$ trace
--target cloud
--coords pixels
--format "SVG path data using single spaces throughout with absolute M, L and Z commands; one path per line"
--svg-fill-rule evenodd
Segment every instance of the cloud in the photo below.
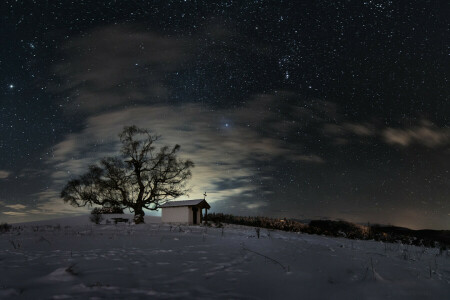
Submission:
M 25 178 L 29 179 L 41 177 L 48 175 L 49 171 L 45 169 L 44 169 L 25 168 L 21 170 L 18 175 L 19 178 Z
M 117 154 L 119 147 L 117 135 L 125 125 L 135 124 L 140 127 L 148 128 L 163 136 L 160 145 L 167 144 L 172 145 L 178 142 L 182 147 L 182 155 L 191 158 L 196 164 L 193 174 L 192 182 L 193 187 L 191 195 L 198 198 L 205 191 L 215 191 L 214 200 L 219 200 L 234 196 L 250 194 L 258 188 L 248 179 L 258 173 L 254 168 L 254 161 L 265 161 L 279 158 L 287 160 L 320 163 L 325 162 L 319 156 L 311 154 L 302 154 L 296 149 L 288 148 L 280 137 L 269 137 L 262 135 L 258 128 L 258 124 L 262 126 L 267 123 L 274 128 L 291 126 L 278 123 L 272 120 L 273 116 L 268 113 L 261 112 L 261 120 L 254 119 L 248 120 L 243 117 L 251 114 L 259 99 L 255 99 L 246 106 L 240 109 L 238 114 L 225 110 L 206 111 L 202 106 L 194 104 L 188 104 L 176 106 L 158 105 L 137 107 L 93 116 L 87 119 L 85 129 L 79 133 L 67 135 L 65 139 L 53 147 L 55 151 L 53 156 L 46 161 L 54 170 L 51 176 L 58 185 L 64 184 L 68 179 L 85 172 L 89 164 L 97 162 L 100 158 Z M 227 119 L 232 125 L 228 127 L 224 125 L 222 119 Z M 277 103 L 277 97 L 269 97 L 273 104 Z M 222 184 L 227 181 L 226 187 Z M 252 125 L 248 126 L 250 121 Z
M 8 178 L 11 173 L 8 171 L 4 170 L 0 170 L 0 179 L 4 179 Z
M 229 68 L 234 65 L 248 63 L 248 59 L 252 59 L 253 63 L 266 62 L 274 50 L 240 33 L 238 28 L 223 27 L 216 24 L 205 24 L 202 30 L 188 37 L 163 34 L 137 25 L 111 25 L 103 26 L 70 40 L 61 47 L 61 55 L 65 58 L 53 66 L 53 71 L 58 78 L 58 82 L 52 86 L 52 91 L 60 95 L 60 103 L 68 113 L 81 112 L 90 114 L 137 105 L 149 105 L 173 102 L 174 98 L 179 98 L 175 91 L 182 89 L 189 94 L 197 94 L 200 89 L 206 89 L 209 82 L 199 81 L 198 72 L 203 73 L 210 69 L 215 70 Z M 215 97 L 225 96 L 222 101 L 238 101 L 239 96 L 234 92 L 241 87 L 249 91 L 255 89 L 248 82 L 236 76 L 235 87 L 222 89 Z M 216 81 L 221 78 L 229 80 L 228 72 L 215 72 Z M 250 74 L 256 81 L 265 74 Z M 330 113 L 336 109 L 332 106 L 326 106 Z M 234 99 L 226 98 L 229 94 Z M 251 93 L 242 96 L 247 98 Z
M 252 203 L 249 203 L 245 205 L 248 209 L 257 209 L 267 206 L 267 203 L 261 202 L 256 202 Z
M 3 214 L 11 216 L 20 216 L 18 217 L 26 216 L 29 214 L 24 212 L 9 211 L 5 211 L 7 212 L 2 212 Z
M 297 155 L 296 158 L 301 161 L 315 163 L 324 163 L 325 161 L 320 157 L 316 155 Z
M 51 148 L 53 156 L 45 161 L 51 171 L 51 190 L 58 192 L 69 179 L 86 172 L 88 164 L 94 164 L 103 157 L 118 154 L 119 147 L 117 135 L 125 125 L 135 125 L 153 130 L 162 136 L 161 145 L 179 143 L 182 147 L 182 155 L 191 158 L 196 164 L 193 174 L 191 197 L 200 197 L 206 190 L 212 202 L 234 197 L 249 197 L 262 188 L 252 178 L 262 175 L 254 163 L 274 160 L 291 162 L 324 163 L 322 158 L 312 153 L 303 153 L 297 143 L 286 143 L 286 138 L 306 126 L 307 121 L 319 122 L 335 118 L 336 107 L 333 103 L 317 100 L 305 102 L 296 94 L 286 91 L 254 95 L 248 98 L 236 109 L 215 108 L 186 102 L 176 105 L 169 102 L 171 91 L 167 79 L 195 63 L 193 59 L 208 53 L 208 57 L 220 64 L 229 51 L 221 51 L 230 47 L 235 51 L 248 53 L 244 43 L 232 42 L 240 38 L 237 34 L 215 27 L 209 27 L 208 36 L 215 46 L 209 51 L 195 37 L 185 38 L 166 36 L 134 27 L 117 25 L 102 27 L 68 42 L 63 49 L 67 60 L 54 66 L 54 71 L 60 79 L 59 85 L 52 88 L 67 100 L 63 104 L 69 113 L 80 109 L 87 117 L 80 132 L 70 134 Z M 48 191 L 35 195 L 47 206 L 38 208 L 43 211 L 63 212 L 64 208 L 50 209 L 60 200 L 57 195 Z
M 19 204 L 14 204 L 12 205 L 4 205 L 4 206 L 12 209 L 17 210 L 25 209 L 26 207 L 25 205 Z
M 86 213 L 91 209 L 88 207 L 80 207 L 82 208 L 74 207 L 64 202 L 59 196 L 60 191 L 53 189 L 48 189 L 48 190 L 38 193 L 34 195 L 37 199 L 37 204 L 35 208 L 29 211 L 30 214 L 41 215 L 58 216 L 66 214 L 81 214 Z
M 32 219 L 43 216 L 50 217 L 57 217 L 63 215 L 85 214 L 89 212 L 91 208 L 87 207 L 80 208 L 74 207 L 63 202 L 61 198 L 59 198 L 59 191 L 54 189 L 50 189 L 33 195 L 35 199 L 37 204 L 35 206 L 29 207 L 25 205 L 19 204 L 5 204 L 1 202 L 0 203 L 2 205 L 6 208 L 12 209 L 15 211 L 6 211 L 0 212 L 6 215 L 16 217 L 27 217 L 27 219 Z
M 313 100 L 306 100 L 297 94 L 289 91 L 279 91 L 272 93 L 258 94 L 246 101 L 246 105 L 234 111 L 234 116 L 240 120 L 243 125 L 256 128 L 268 135 L 276 136 L 280 137 L 287 136 L 292 133 L 304 129 L 312 123 L 317 124 L 335 118 L 336 114 L 336 108 L 334 103 L 315 99 Z
M 333 138 L 335 144 L 342 145 L 348 144 L 352 139 L 350 135 L 357 136 L 356 141 L 361 141 L 361 138 L 367 137 L 372 138 L 381 138 L 382 141 L 390 145 L 397 145 L 407 147 L 415 144 L 419 144 L 426 147 L 431 148 L 447 145 L 450 141 L 450 128 L 440 128 L 427 120 L 422 120 L 420 124 L 414 126 L 399 128 L 386 127 L 384 128 L 377 128 L 373 125 L 368 123 L 361 124 L 355 123 L 347 123 L 339 124 L 325 123 L 323 127 L 323 132 L 325 135 Z
M 167 73 L 181 68 L 192 52 L 192 46 L 189 40 L 177 37 L 168 37 L 152 32 L 140 30 L 137 26 L 109 25 L 95 30 L 86 35 L 73 39 L 63 46 L 63 50 L 66 57 L 70 58 L 54 66 L 54 71 L 60 78 L 60 84 L 52 88 L 57 92 L 64 93 L 66 101 L 61 104 L 69 111 L 80 109 L 92 113 L 132 103 L 155 103 L 165 101 L 167 97 L 168 91 L 163 82 Z
M 334 135 L 341 136 L 350 135 L 354 135 L 362 137 L 365 136 L 374 136 L 376 133 L 374 126 L 366 123 L 362 124 L 354 123 L 332 124 L 328 123 L 324 125 L 324 133 Z
M 357 135 L 360 136 L 373 136 L 375 133 L 374 129 L 369 125 L 365 124 L 357 124 L 345 123 L 343 126 L 347 131 Z
M 382 135 L 385 142 L 392 145 L 397 145 L 405 147 L 409 146 L 413 144 L 419 144 L 429 148 L 433 148 L 441 146 L 446 145 L 450 142 L 450 128 L 439 128 L 429 122 L 425 121 L 421 125 L 412 127 L 407 129 L 393 128 L 387 128 L 383 130 Z

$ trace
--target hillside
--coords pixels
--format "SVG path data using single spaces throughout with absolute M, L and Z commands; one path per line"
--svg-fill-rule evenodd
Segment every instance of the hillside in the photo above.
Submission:
M 18 224 L 10 231 L 0 235 L 0 299 L 144 299 L 148 297 L 160 299 L 372 299 L 445 299 L 450 289 L 450 257 L 447 251 L 439 256 L 439 249 L 369 241 L 365 241 L 262 229 L 258 239 L 255 228 L 236 225 L 226 225 L 222 228 L 194 226 L 172 226 L 159 223 L 158 217 L 148 217 L 145 225 L 124 224 L 94 225 L 88 222 L 86 215 L 67 219 Z

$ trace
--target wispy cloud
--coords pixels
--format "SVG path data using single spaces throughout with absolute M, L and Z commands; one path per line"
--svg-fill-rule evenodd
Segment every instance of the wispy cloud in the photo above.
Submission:
M 53 189 L 48 189 L 48 190 L 38 193 L 34 195 L 37 199 L 37 204 L 35 208 L 29 211 L 30 214 L 41 215 L 54 216 L 58 216 L 70 214 L 80 214 L 87 213 L 90 208 L 88 207 L 84 207 L 80 208 L 71 206 L 63 202 L 59 195 L 60 191 Z
M 362 124 L 354 123 L 332 124 L 328 124 L 330 123 L 324 125 L 324 132 L 327 133 L 335 135 L 342 135 L 353 134 L 359 136 L 372 136 L 376 133 L 374 128 L 373 125 L 368 124 L 366 123 Z
M 25 178 L 29 179 L 33 178 L 42 177 L 48 175 L 49 171 L 45 169 L 26 168 L 25 168 L 21 170 L 18 175 L 19 178 Z
M 220 200 L 231 196 L 244 195 L 258 189 L 248 179 L 258 173 L 254 168 L 254 161 L 261 160 L 270 160 L 278 157 L 285 160 L 324 163 L 323 159 L 316 155 L 310 154 L 302 154 L 298 150 L 287 147 L 280 138 L 263 136 L 255 123 L 265 124 L 264 117 L 270 118 L 269 114 L 265 113 L 262 120 L 258 121 L 254 119 L 249 127 L 249 121 L 243 118 L 246 114 L 241 112 L 246 109 L 249 115 L 256 103 L 250 101 L 248 106 L 241 109 L 239 115 L 226 110 L 205 111 L 203 107 L 193 104 L 189 104 L 177 106 L 144 106 L 107 113 L 88 118 L 86 129 L 79 133 L 69 135 L 54 147 L 55 151 L 53 156 L 47 162 L 54 170 L 52 177 L 55 183 L 62 184 L 75 175 L 83 173 L 89 164 L 97 162 L 102 157 L 117 154 L 119 147 L 117 135 L 124 125 L 135 124 L 141 127 L 148 128 L 162 135 L 161 145 L 179 143 L 182 147 L 182 155 L 193 159 L 196 165 L 192 182 L 193 187 L 191 195 L 198 198 L 204 191 L 215 191 L 214 200 Z M 283 125 L 272 122 L 270 126 L 275 128 Z M 225 181 L 234 183 L 224 187 L 221 183 Z M 276 97 L 272 97 L 273 104 L 277 102 Z M 228 120 L 229 124 L 222 121 L 224 119 Z
M 8 178 L 11 173 L 8 171 L 4 170 L 0 170 L 0 179 L 4 179 Z
M 29 214 L 24 212 L 10 211 L 6 211 L 1 213 L 3 213 L 3 214 L 11 216 L 16 216 L 21 217 L 26 216 Z
M 353 123 L 343 122 L 342 124 L 330 123 L 325 123 L 323 126 L 323 134 L 333 139 L 334 144 L 339 145 L 344 145 L 349 143 L 352 141 L 358 141 L 364 138 L 375 137 L 377 133 L 375 126 L 368 123 Z
M 336 113 L 336 106 L 332 103 L 317 100 L 307 103 L 301 100 L 298 95 L 285 91 L 255 95 L 246 100 L 238 109 L 213 108 L 187 102 L 177 105 L 169 104 L 171 92 L 167 78 L 187 67 L 202 52 L 206 52 L 204 44 L 200 45 L 195 37 L 183 38 L 163 35 L 134 27 L 116 25 L 99 28 L 83 36 L 71 40 L 63 47 L 63 54 L 72 59 L 54 65 L 54 71 L 60 78 L 60 85 L 53 87 L 65 101 L 61 103 L 71 111 L 81 110 L 87 117 L 82 131 L 70 134 L 53 147 L 53 156 L 45 160 L 51 171 L 51 191 L 56 192 L 71 178 L 85 172 L 89 164 L 96 163 L 100 158 L 117 154 L 119 147 L 117 135 L 125 125 L 134 124 L 154 131 L 162 136 L 161 145 L 179 143 L 182 147 L 182 155 L 191 158 L 196 164 L 193 174 L 191 197 L 200 197 L 204 191 L 210 192 L 212 201 L 218 201 L 232 197 L 249 197 L 261 188 L 252 178 L 261 176 L 255 166 L 255 162 L 266 162 L 274 159 L 305 163 L 324 163 L 324 159 L 313 153 L 304 153 L 291 143 L 284 142 L 287 136 L 305 126 L 304 122 L 325 120 Z M 207 35 L 217 45 L 240 46 L 234 50 L 248 52 L 254 45 L 245 48 L 244 44 L 234 45 L 232 41 L 238 38 L 234 33 L 213 27 Z M 58 199 L 58 195 L 48 191 L 37 195 L 40 202 L 48 205 L 37 210 L 49 210 Z M 222 61 L 226 51 L 214 51 L 207 56 Z
M 268 204 L 264 202 L 252 202 L 254 203 L 249 203 L 244 205 L 249 209 L 257 209 L 267 206 Z
M 4 205 L 5 207 L 10 208 L 15 210 L 19 210 L 27 208 L 25 207 L 27 206 L 20 204 L 14 204 L 10 205 Z
M 419 144 L 429 148 L 433 148 L 445 145 L 450 143 L 450 128 L 440 128 L 427 121 L 423 121 L 421 125 L 415 126 L 408 128 L 387 128 L 382 131 L 382 136 L 385 142 L 392 145 L 397 145 L 405 147 L 415 144 Z
M 362 124 L 354 123 L 347 123 L 339 124 L 325 123 L 323 129 L 325 135 L 333 138 L 335 143 L 343 145 L 348 143 L 351 141 L 361 141 L 362 138 L 379 138 L 386 144 L 406 147 L 414 145 L 421 145 L 429 148 L 433 148 L 449 144 L 450 142 L 450 128 L 446 127 L 438 127 L 428 120 L 423 120 L 417 125 L 400 127 L 396 128 L 390 127 L 378 128 L 374 125 L 367 123 Z
M 62 84 L 54 87 L 55 91 L 65 93 L 67 102 L 61 104 L 70 110 L 80 109 L 91 113 L 121 106 L 125 104 L 136 103 L 158 103 L 166 100 L 168 92 L 163 83 L 164 75 L 176 68 L 182 68 L 182 63 L 186 61 L 192 51 L 189 41 L 182 38 L 168 37 L 128 26 L 118 25 L 97 28 L 87 35 L 73 39 L 63 47 L 64 52 L 70 59 L 55 65 L 54 72 L 60 76 Z
M 306 162 L 317 163 L 323 163 L 325 162 L 324 159 L 316 155 L 297 155 L 296 158 L 298 160 Z

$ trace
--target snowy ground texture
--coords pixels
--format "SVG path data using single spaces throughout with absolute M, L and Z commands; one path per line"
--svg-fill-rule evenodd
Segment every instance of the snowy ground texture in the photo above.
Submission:
M 0 299 L 219 299 L 450 299 L 450 256 L 446 253 L 438 255 L 440 250 L 369 241 L 360 241 L 261 229 L 259 240 L 253 227 L 227 225 L 224 229 L 198 226 L 172 226 L 159 223 L 159 218 L 147 217 L 145 225 L 124 224 L 96 225 L 89 223 L 87 215 L 61 220 L 20 224 L 22 231 L 14 230 L 0 235 Z

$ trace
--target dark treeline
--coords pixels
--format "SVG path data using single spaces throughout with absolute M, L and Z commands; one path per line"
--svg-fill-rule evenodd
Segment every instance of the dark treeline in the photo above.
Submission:
M 207 217 L 208 221 L 211 221 L 216 224 L 224 223 L 242 225 L 258 227 L 270 229 L 274 229 L 286 231 L 300 232 L 304 232 L 304 230 L 308 225 L 296 221 L 284 219 L 283 220 L 265 217 L 247 217 L 235 216 L 227 214 L 217 213 L 209 213 Z
M 266 217 L 252 216 L 234 216 L 229 214 L 215 213 L 211 213 L 207 215 L 208 220 L 219 226 L 223 223 L 242 225 L 285 231 L 298 232 L 338 237 L 344 237 L 352 239 L 372 240 L 395 243 L 400 242 L 404 244 L 429 247 L 441 247 L 443 250 L 450 246 L 450 231 L 426 230 L 413 230 L 399 227 L 391 226 L 371 225 L 365 226 L 344 221 L 320 220 L 313 220 L 306 224 L 295 220 L 270 218 Z

